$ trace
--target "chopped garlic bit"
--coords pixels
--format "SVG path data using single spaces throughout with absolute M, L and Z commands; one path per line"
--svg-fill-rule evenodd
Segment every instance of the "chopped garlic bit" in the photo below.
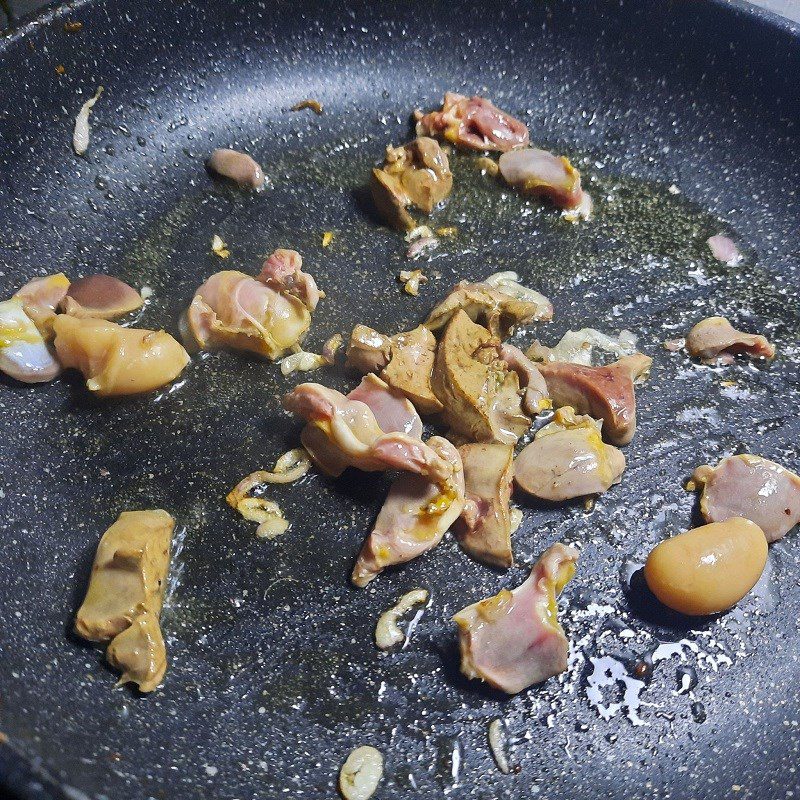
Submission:
M 488 175 L 494 178 L 499 172 L 499 166 L 497 162 L 487 156 L 483 156 L 476 159 L 475 162 L 476 167 L 483 173 Z
M 324 356 L 314 353 L 303 351 L 302 350 L 288 356 L 281 360 L 280 365 L 281 372 L 285 376 L 297 371 L 309 371 L 317 369 L 330 363 Z
M 104 90 L 104 86 L 99 86 L 94 96 L 85 102 L 82 106 L 76 118 L 73 133 L 73 149 L 77 155 L 83 155 L 88 150 L 90 133 L 89 122 L 89 116 L 95 104 Z
M 576 223 L 582 220 L 588 220 L 591 218 L 594 206 L 591 196 L 584 190 L 581 201 L 577 207 L 563 210 L 561 216 L 569 222 Z
M 369 746 L 361 746 L 352 751 L 342 766 L 339 775 L 339 789 L 345 800 L 369 800 L 376 790 L 383 776 L 383 758 L 381 754 L 376 748 Z
M 324 344 L 322 350 L 322 355 L 328 364 L 334 364 L 336 354 L 343 344 L 343 337 L 341 333 L 336 333 L 329 338 Z
M 448 237 L 453 237 L 457 235 L 458 229 L 456 226 L 446 226 L 437 228 L 435 232 L 437 236 Z
M 323 114 L 324 109 L 320 102 L 312 98 L 308 98 L 301 101 L 291 107 L 291 111 L 298 111 L 306 109 L 312 110 L 315 114 L 319 115 Z
M 226 259 L 230 256 L 230 252 L 226 244 L 221 237 L 215 234 L 212 239 L 211 248 L 212 252 L 221 258 Z
M 503 722 L 499 719 L 493 719 L 489 725 L 488 730 L 488 735 L 489 743 L 492 754 L 499 769 L 504 774 L 509 774 L 511 770 L 506 753 L 507 743 Z
M 377 647 L 382 650 L 386 650 L 404 641 L 406 637 L 397 624 L 399 619 L 416 605 L 427 604 L 429 597 L 429 591 L 422 589 L 414 589 L 402 596 L 395 605 L 380 616 L 375 629 L 375 639 Z
M 668 188 L 668 192 L 673 195 L 677 195 L 681 193 L 681 192 L 680 188 L 676 185 L 675 184 L 671 184 Z
M 324 248 L 330 245 L 334 238 L 334 231 L 324 231 L 322 238 L 322 247 Z
M 418 239 L 425 238 L 434 238 L 434 233 L 427 225 L 421 225 L 410 230 L 405 236 L 405 242 L 411 243 Z
M 511 534 L 515 533 L 520 526 L 523 520 L 523 512 L 518 508 L 512 508 L 510 511 L 510 524 L 511 522 L 510 532 Z
M 142 297 L 143 301 L 147 301 L 149 299 L 154 295 L 154 291 L 152 287 L 146 285 L 141 288 L 140 293 L 141 298 Z
M 408 271 L 404 270 L 400 272 L 399 279 L 404 285 L 404 291 L 410 295 L 415 296 L 419 296 L 419 290 L 420 284 L 428 283 L 428 278 L 419 270 Z

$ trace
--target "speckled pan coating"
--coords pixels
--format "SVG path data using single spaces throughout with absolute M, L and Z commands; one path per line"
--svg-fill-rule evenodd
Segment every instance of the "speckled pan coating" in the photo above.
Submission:
M 46 386 L 0 385 L 0 504 L 4 544 L 0 568 L 0 727 L 14 748 L 84 798 L 331 798 L 339 766 L 354 747 L 371 743 L 387 757 L 380 798 L 779 798 L 795 790 L 800 751 L 798 533 L 776 545 L 757 591 L 725 617 L 686 625 L 656 607 L 628 578 L 659 539 L 692 526 L 694 498 L 680 488 L 695 466 L 744 449 L 798 468 L 800 213 L 800 36 L 786 23 L 716 2 L 556 3 L 364 3 L 105 0 L 47 14 L 0 43 L 0 295 L 35 276 L 62 270 L 73 276 L 105 271 L 153 292 L 140 324 L 176 332 L 178 316 L 203 278 L 223 265 L 209 250 L 215 232 L 231 247 L 225 267 L 254 273 L 273 247 L 296 247 L 327 296 L 314 317 L 309 350 L 359 321 L 390 333 L 414 325 L 457 279 L 513 268 L 556 304 L 554 323 L 519 333 L 516 342 L 556 341 L 568 327 L 630 328 L 655 360 L 652 380 L 640 391 L 639 434 L 627 450 L 628 472 L 594 509 L 528 506 L 513 545 L 519 565 L 501 576 L 467 559 L 452 541 L 359 592 L 346 583 L 354 558 L 389 483 L 384 477 L 309 478 L 270 490 L 294 525 L 276 542 L 259 541 L 223 500 L 237 480 L 297 444 L 298 426 L 279 410 L 278 396 L 308 376 L 282 377 L 277 367 L 226 353 L 196 359 L 173 390 L 120 402 L 92 401 L 74 376 Z M 573 226 L 536 201 L 525 201 L 475 171 L 469 156 L 454 156 L 455 191 L 434 224 L 459 226 L 423 267 L 431 280 L 414 300 L 396 282 L 406 243 L 371 219 L 362 186 L 387 144 L 405 141 L 412 107 L 433 107 L 445 89 L 482 92 L 529 124 L 533 143 L 565 152 L 582 170 L 598 211 L 594 223 Z M 171 662 L 163 688 L 145 699 L 114 685 L 102 655 L 70 634 L 97 541 L 123 508 L 163 506 L 181 523 L 171 591 L 162 621 Z M 478 598 L 520 583 L 538 554 L 559 538 L 582 548 L 578 574 L 563 595 L 561 620 L 575 648 L 567 674 L 508 700 L 460 678 L 450 615 Z M 660 346 L 712 312 L 769 335 L 780 354 L 768 368 L 743 363 L 713 371 Z M 602 718 L 586 691 L 592 658 L 606 655 L 645 677 L 640 700 Z M 432 600 L 403 651 L 382 656 L 371 643 L 376 617 L 407 589 L 430 588 Z M 244 148 L 262 164 L 270 186 L 257 195 L 212 182 L 202 163 L 214 147 Z M 488 748 L 487 725 L 505 717 L 519 774 L 501 775 Z M 101 83 L 88 155 L 77 159 L 70 148 L 73 119 Z M 715 263 L 703 241 L 719 231 L 733 236 L 747 258 L 737 269 Z M 286 110 L 308 96 L 324 103 L 324 116 Z M 354 379 L 330 368 L 312 376 L 342 389 Z M 621 702 L 623 685 L 610 681 L 603 703 Z M 80 33 L 65 33 L 67 19 L 85 23 Z M 330 248 L 320 247 L 326 230 L 337 233 Z M 653 653 L 660 641 L 687 643 Z

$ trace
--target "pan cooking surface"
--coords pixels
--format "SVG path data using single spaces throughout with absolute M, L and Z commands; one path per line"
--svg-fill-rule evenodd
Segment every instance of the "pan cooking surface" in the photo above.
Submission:
M 6 99 L 0 118 L 0 283 L 5 297 L 34 274 L 106 272 L 155 291 L 138 324 L 177 332 L 177 318 L 204 277 L 224 267 L 254 273 L 274 247 L 296 247 L 327 296 L 314 315 L 308 350 L 361 321 L 390 334 L 415 325 L 456 281 L 511 268 L 555 302 L 554 322 L 517 332 L 515 343 L 554 342 L 569 328 L 631 329 L 655 361 L 651 379 L 638 393 L 640 423 L 623 480 L 588 512 L 579 504 L 548 508 L 520 502 L 526 516 L 513 541 L 518 565 L 502 575 L 470 561 L 448 537 L 436 550 L 356 591 L 347 582 L 353 559 L 389 486 L 387 476 L 349 474 L 335 482 L 316 475 L 269 490 L 293 525 L 282 538 L 264 543 L 223 501 L 237 480 L 296 444 L 300 427 L 280 410 L 278 397 L 305 378 L 343 389 L 357 380 L 339 368 L 284 378 L 277 367 L 227 352 L 196 357 L 179 383 L 154 395 L 115 402 L 92 401 L 74 376 L 33 388 L 3 382 L 0 492 L 5 546 L 0 569 L 0 726 L 11 746 L 86 797 L 250 798 L 331 797 L 339 766 L 355 745 L 374 744 L 387 758 L 379 797 L 783 797 L 794 788 L 798 743 L 798 533 L 771 547 L 767 570 L 752 594 L 730 613 L 689 627 L 651 607 L 635 575 L 653 544 L 696 523 L 695 498 L 681 487 L 695 466 L 735 452 L 752 451 L 797 469 L 800 235 L 798 97 L 786 78 L 800 51 L 790 33 L 716 4 L 552 5 L 539 4 L 409 5 L 401 19 L 375 5 L 107 2 L 58 13 L 0 46 Z M 409 111 L 436 106 L 444 89 L 481 92 L 529 124 L 532 142 L 568 154 L 582 171 L 597 208 L 593 222 L 572 226 L 550 207 L 524 200 L 475 170 L 471 156 L 454 155 L 454 196 L 433 222 L 459 228 L 422 267 L 430 279 L 416 299 L 402 293 L 396 274 L 406 267 L 402 237 L 376 224 L 362 186 L 386 145 L 407 140 Z M 163 687 L 147 698 L 114 686 L 101 653 L 70 634 L 99 536 L 122 509 L 164 506 L 180 521 L 163 623 L 170 664 Z M 510 699 L 459 676 L 452 614 L 469 602 L 519 584 L 541 551 L 557 540 L 578 544 L 582 560 L 559 606 L 572 649 L 567 673 Z M 714 312 L 770 337 L 780 354 L 767 368 L 746 363 L 711 370 L 661 346 Z M 428 587 L 433 597 L 403 650 L 382 656 L 372 645 L 376 617 L 407 590 Z M 215 146 L 240 147 L 262 162 L 270 184 L 260 195 L 244 194 L 211 182 L 202 161 Z M 82 102 L 102 83 L 88 156 L 77 160 L 69 148 L 72 123 Z M 514 775 L 501 776 L 487 746 L 488 722 L 505 719 Z M 704 239 L 722 231 L 739 242 L 746 259 L 737 269 L 713 261 Z M 323 102 L 324 116 L 286 110 L 307 96 Z M 209 250 L 216 233 L 233 253 L 224 264 Z M 82 19 L 81 34 L 66 34 L 63 21 Z M 744 71 L 758 53 L 763 73 Z

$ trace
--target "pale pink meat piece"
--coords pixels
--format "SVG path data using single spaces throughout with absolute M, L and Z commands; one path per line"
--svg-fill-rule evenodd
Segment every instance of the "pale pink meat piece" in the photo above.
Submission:
M 398 431 L 417 438 L 421 438 L 423 429 L 421 420 L 412 403 L 407 399 L 403 393 L 391 387 L 385 382 L 372 373 L 368 373 L 362 380 L 360 384 L 347 395 L 348 399 L 360 401 L 366 404 L 373 413 L 380 428 L 385 432 Z
M 729 237 L 719 234 L 711 237 L 706 241 L 713 255 L 716 259 L 729 265 L 734 266 L 742 260 L 742 256 L 734 242 Z
M 225 148 L 218 148 L 213 151 L 207 162 L 208 169 L 219 175 L 235 182 L 240 186 L 255 189 L 261 189 L 265 182 L 265 177 L 259 164 L 250 156 L 242 152 Z
M 714 363 L 720 359 L 730 363 L 734 354 L 743 353 L 752 358 L 772 359 L 775 355 L 775 348 L 763 335 L 749 334 L 736 330 L 726 318 L 714 315 L 695 324 L 686 338 L 686 347 L 691 356 L 699 359 L 705 363 Z
M 548 362 L 537 365 L 545 379 L 554 407 L 570 406 L 579 414 L 586 414 L 603 421 L 603 436 L 609 443 L 620 446 L 630 442 L 636 430 L 636 403 L 634 381 L 648 373 L 653 359 L 640 353 L 634 353 L 606 366 L 591 367 L 565 362 Z
M 566 209 L 576 209 L 586 202 L 586 196 L 581 187 L 581 177 L 579 172 L 566 157 L 559 157 L 547 151 L 534 148 L 530 148 L 504 153 L 498 161 L 500 173 L 508 184 L 524 193 L 546 197 L 559 207 Z M 589 206 L 587 214 L 592 212 Z
M 305 419 L 307 423 L 301 435 L 302 442 L 317 466 L 328 475 L 337 476 L 350 466 L 366 471 L 385 471 L 391 469 L 400 469 L 428 477 L 443 485 L 452 479 L 454 467 L 418 438 L 399 431 L 387 432 L 381 429 L 372 410 L 364 402 L 349 399 L 339 392 L 315 383 L 303 383 L 284 396 L 282 402 L 285 409 Z
M 461 512 L 464 504 L 464 477 L 458 451 L 450 442 L 440 437 L 432 437 L 427 444 L 441 459 L 453 465 L 452 479 L 444 486 L 422 475 L 404 473 L 394 481 L 373 528 L 366 540 L 354 566 L 351 579 L 356 586 L 364 587 L 387 567 L 407 562 L 436 546 Z
M 425 135 L 442 138 L 460 148 L 481 151 L 491 150 L 504 152 L 519 147 L 525 147 L 529 140 L 528 128 L 525 124 L 499 109 L 488 100 L 478 96 L 469 97 L 448 91 L 444 97 L 441 110 L 424 114 L 419 111 L 415 112 L 417 135 Z
M 512 591 L 504 590 L 495 596 L 465 607 L 452 618 L 458 625 L 462 672 L 469 678 L 477 678 L 509 694 L 514 694 L 566 670 L 569 646 L 566 636 L 557 618 L 557 596 L 573 575 L 578 557 L 577 550 L 557 542 L 543 554 L 524 583 Z
M 768 542 L 774 542 L 780 539 L 800 521 L 800 476 L 769 460 L 754 455 L 745 454 L 723 458 L 716 467 L 704 465 L 697 468 L 692 477 L 693 488 L 702 488 L 700 503 L 701 512 L 708 523 L 725 521 L 735 517 L 743 517 L 755 523 L 763 530 Z
M 319 289 L 313 277 L 302 270 L 302 257 L 297 251 L 288 249 L 276 249 L 263 264 L 261 272 L 257 279 L 277 292 L 297 297 L 312 313 L 316 308 L 318 303 L 325 295 Z
M 510 500 L 513 471 L 514 446 L 497 443 L 472 443 L 460 446 L 459 451 L 463 465 L 466 497 L 463 511 L 454 528 L 460 546 L 471 556 L 477 560 L 498 568 L 507 568 L 512 565 Z

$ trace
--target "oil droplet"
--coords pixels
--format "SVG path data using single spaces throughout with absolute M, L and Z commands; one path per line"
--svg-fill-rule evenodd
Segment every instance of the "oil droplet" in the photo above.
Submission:
M 693 720 L 697 723 L 703 723 L 707 720 L 707 715 L 705 707 L 701 702 L 697 701 L 692 704 L 690 708 Z
M 690 666 L 680 666 L 676 671 L 676 675 L 679 685 L 678 694 L 688 694 L 691 690 L 695 688 L 698 682 L 698 678 L 696 670 Z

